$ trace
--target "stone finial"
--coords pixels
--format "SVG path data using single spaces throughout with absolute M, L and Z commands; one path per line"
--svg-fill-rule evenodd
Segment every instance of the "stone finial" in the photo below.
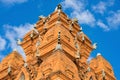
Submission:
M 80 59 L 80 53 L 79 48 L 76 53 L 76 58 L 79 59 Z
M 37 48 L 35 56 L 37 57 L 40 56 L 38 48 Z
M 78 35 L 83 34 L 83 28 L 81 26 L 78 33 Z
M 102 77 L 105 77 L 105 72 L 103 68 L 102 73 Z
M 58 20 L 56 21 L 60 22 L 60 15 L 61 9 L 58 9 Z
M 79 46 L 77 42 L 76 41 L 75 46 L 78 50 L 79 48 Z
M 34 27 L 30 34 L 30 37 L 32 40 L 34 35 L 39 35 L 39 34 L 38 30 Z
M 62 50 L 62 48 L 61 44 L 57 44 L 55 50 Z
M 88 67 L 87 70 L 89 73 L 91 71 L 90 67 Z
M 51 15 L 48 15 L 48 19 L 50 19 Z
M 13 51 L 17 52 L 17 50 L 18 49 L 14 48 Z
M 36 43 L 36 47 L 40 46 L 40 42 L 39 39 Z
M 80 26 L 80 33 L 83 29 L 82 26 L 81 28 Z
M 78 43 L 76 41 L 75 46 L 77 48 L 76 57 L 78 59 L 80 59 L 80 48 Z
M 39 34 L 38 30 L 34 27 L 33 29 L 33 33 L 39 35 Z
M 11 66 L 9 64 L 8 70 L 8 74 L 12 73 L 11 72 Z
M 62 5 L 60 4 L 59 3 L 55 9 L 55 11 L 60 10 L 62 10 Z
M 40 20 L 46 17 L 42 15 L 40 15 L 39 18 Z
M 19 39 L 17 39 L 17 45 L 20 45 L 21 44 L 21 40 Z
M 85 39 L 84 34 L 82 34 L 82 40 L 84 43 Z
M 34 31 L 32 31 L 30 35 L 30 38 L 33 38 L 34 34 Z
M 78 23 L 78 19 L 77 18 L 73 18 L 72 21 L 74 23 Z
M 36 29 L 36 24 L 34 24 L 34 28 Z
M 82 30 L 83 30 L 81 26 L 80 29 L 78 33 L 77 34 L 77 35 L 81 35 L 82 37 L 82 42 L 86 41 L 85 40 L 85 36 Z
M 40 41 L 39 39 L 36 43 L 36 51 L 35 55 L 36 57 L 40 56 L 39 48 L 38 48 L 40 45 Z
M 29 66 L 28 65 L 25 61 L 24 66 L 25 67 Z
M 97 56 L 100 56 L 101 54 L 102 53 L 97 53 Z
M 62 5 L 60 4 L 57 5 L 57 10 L 62 10 Z
M 93 49 L 97 49 L 97 43 L 95 43 L 92 45 Z
M 70 24 L 69 31 L 72 32 L 73 28 L 73 24 Z
M 46 32 L 47 28 L 47 23 L 45 21 L 44 28 L 43 28 Z
M 90 64 L 90 60 L 87 59 L 86 63 L 89 65 Z

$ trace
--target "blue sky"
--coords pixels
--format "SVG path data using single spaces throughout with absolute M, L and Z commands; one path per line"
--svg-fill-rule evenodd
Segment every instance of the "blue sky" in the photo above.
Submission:
M 63 6 L 63 11 L 71 18 L 78 18 L 79 22 L 79 23 L 83 28 L 84 33 L 91 39 L 93 43 L 96 42 L 98 43 L 98 46 L 96 50 L 95 50 L 91 53 L 91 57 L 95 57 L 97 53 L 101 53 L 104 58 L 110 62 L 113 67 L 117 80 L 120 80 L 120 64 L 119 60 L 120 56 L 120 46 L 119 48 L 120 42 L 120 10 L 119 3 L 120 5 L 120 0 L 0 0 L 0 46 L 0 59 L 1 61 L 4 57 L 15 49 L 17 49 L 24 57 L 24 53 L 21 47 L 16 45 L 16 41 L 18 38 L 22 38 L 26 32 L 28 32 L 38 20 L 38 16 L 42 15 L 47 16 L 54 11 L 55 8 L 60 2 Z

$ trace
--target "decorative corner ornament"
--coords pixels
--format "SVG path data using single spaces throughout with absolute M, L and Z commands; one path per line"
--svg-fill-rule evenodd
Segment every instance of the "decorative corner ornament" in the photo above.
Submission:
M 30 35 L 30 38 L 33 39 L 34 34 L 33 30 Z
M 81 51 L 77 50 L 76 55 L 76 59 L 80 59 L 80 52 Z
M 28 65 L 25 61 L 24 66 L 25 67 L 29 66 Z
M 105 77 L 105 72 L 103 68 L 102 73 L 102 77 Z
M 73 27 L 71 23 L 70 25 L 69 30 L 71 33 L 73 31 Z
M 85 40 L 84 34 L 82 34 L 82 42 L 86 41 Z
M 62 50 L 62 45 L 61 44 L 57 44 L 55 50 Z
M 80 32 L 84 30 L 82 29 L 84 28 L 80 27 Z
M 62 10 L 62 5 L 60 4 L 59 3 L 55 9 L 55 11 L 60 10 Z
M 97 43 L 95 43 L 92 45 L 93 49 L 97 49 Z
M 39 52 L 38 48 L 37 48 L 35 56 L 37 57 L 40 56 L 40 52 Z
M 83 34 L 83 28 L 81 26 L 78 33 L 78 35 Z
M 87 70 L 89 73 L 91 71 L 90 67 L 88 67 Z
M 40 20 L 46 17 L 42 15 L 40 15 L 39 18 Z
M 72 19 L 72 22 L 78 23 L 78 19 L 77 18 L 73 18 L 75 19 Z
M 35 34 L 39 35 L 39 34 L 38 30 L 34 27 L 33 29 L 33 33 L 35 33 Z
M 101 54 L 102 53 L 97 53 L 97 56 L 100 56 Z
M 8 70 L 8 74 L 12 73 L 11 72 L 11 66 L 9 64 Z
M 17 52 L 17 50 L 18 49 L 14 48 L 13 51 Z
M 40 46 L 40 41 L 39 39 L 36 43 L 36 47 Z
M 36 29 L 36 24 L 34 24 L 34 28 Z
M 46 32 L 47 29 L 47 26 L 46 21 L 43 28 Z
M 21 40 L 19 39 L 17 39 L 17 45 L 20 45 L 21 44 Z

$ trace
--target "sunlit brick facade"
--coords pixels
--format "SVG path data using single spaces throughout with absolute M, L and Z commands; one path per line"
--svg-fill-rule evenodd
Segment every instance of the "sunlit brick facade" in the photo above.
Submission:
M 61 5 L 58 5 L 54 12 L 48 16 L 46 17 L 40 16 L 38 21 L 35 26 L 33 30 L 29 31 L 24 37 L 21 43 L 18 39 L 18 43 L 22 47 L 25 53 L 26 57 L 26 62 L 22 57 L 16 50 L 12 52 L 4 58 L 0 64 L 0 80 L 116 80 L 116 79 L 113 72 L 112 67 L 109 62 L 107 62 L 99 53 L 95 58 L 90 61 L 87 61 L 88 57 L 89 57 L 92 50 L 96 49 L 96 44 L 92 44 L 92 43 L 88 37 L 86 36 L 82 30 L 82 28 L 78 23 L 77 19 L 70 19 L 62 10 L 62 9 Z

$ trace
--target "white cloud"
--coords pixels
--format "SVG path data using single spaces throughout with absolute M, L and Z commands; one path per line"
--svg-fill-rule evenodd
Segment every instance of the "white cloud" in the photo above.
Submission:
M 101 21 L 98 21 L 97 24 L 99 27 L 104 29 L 104 31 L 109 31 L 110 29 L 108 26 Z
M 28 1 L 26 0 L 0 0 L 1 3 L 8 5 L 18 4 L 23 3 Z
M 117 29 L 120 25 L 120 10 L 119 10 L 115 12 L 112 12 L 112 15 L 108 17 L 107 18 L 108 25 L 109 25 L 111 29 Z
M 93 13 L 91 13 L 91 11 L 85 8 L 89 6 L 86 5 L 90 3 L 86 3 L 86 0 L 65 0 L 62 2 L 63 8 L 63 10 L 69 10 L 70 8 L 70 17 L 73 18 L 78 18 L 79 23 L 82 24 L 86 24 L 90 26 L 90 27 L 94 27 L 96 26 L 101 28 L 105 31 L 109 31 L 113 29 L 117 29 L 120 25 L 120 10 L 116 11 L 117 12 L 112 12 L 112 14 L 113 15 L 109 16 L 110 11 L 108 11 L 108 7 L 109 8 L 113 6 L 115 1 L 113 0 L 107 0 L 106 2 L 104 1 L 99 1 L 98 4 L 92 6 L 92 8 L 94 11 L 94 12 L 102 14 L 103 15 L 98 18 L 100 19 L 96 19 L 95 16 L 95 14 Z M 108 17 L 104 18 L 107 14 Z M 106 15 L 103 14 L 106 13 Z
M 104 31 L 109 31 L 114 29 L 118 29 L 120 26 L 120 10 L 118 10 L 115 12 L 111 11 L 113 12 L 108 12 L 112 14 L 110 15 L 106 18 L 106 24 L 104 23 L 100 20 L 97 21 L 97 26 L 99 26 L 99 27 L 104 29 Z
M 70 16 L 73 18 L 74 16 L 74 18 L 78 18 L 80 24 L 87 24 L 93 26 L 95 21 L 95 19 L 91 12 L 89 10 L 85 10 L 85 6 L 86 6 L 85 2 L 82 0 L 64 0 L 62 3 L 64 11 L 65 10 L 66 10 L 70 8 L 72 8 L 73 9 Z
M 82 1 L 74 0 L 64 0 L 62 3 L 64 9 L 66 9 L 71 8 L 71 9 L 79 11 L 84 9 L 84 5 Z
M 108 7 L 112 6 L 114 4 L 114 0 L 109 0 L 105 2 L 101 1 L 96 5 L 92 6 L 92 9 L 96 12 L 102 14 L 104 14 Z
M 107 6 L 105 2 L 100 1 L 98 4 L 92 7 L 94 11 L 102 14 L 106 11 L 106 6 Z
M 25 56 L 24 52 L 22 48 L 16 44 L 17 39 L 19 39 L 23 38 L 23 37 L 27 32 L 33 28 L 33 24 L 25 23 L 27 24 L 16 26 L 8 25 L 8 24 L 3 26 L 6 30 L 5 36 L 8 41 L 10 42 L 8 46 L 10 48 L 14 50 L 15 49 L 17 49 L 20 54 L 24 57 L 25 57 Z
M 0 35 L 0 51 L 1 51 L 5 49 L 6 41 L 7 40 L 3 39 Z
M 85 10 L 83 12 L 79 12 L 75 11 L 70 15 L 77 18 L 78 18 L 78 19 L 81 25 L 82 24 L 89 24 L 87 25 L 91 24 L 89 25 L 94 26 L 95 20 L 94 16 L 89 12 L 91 11 Z

